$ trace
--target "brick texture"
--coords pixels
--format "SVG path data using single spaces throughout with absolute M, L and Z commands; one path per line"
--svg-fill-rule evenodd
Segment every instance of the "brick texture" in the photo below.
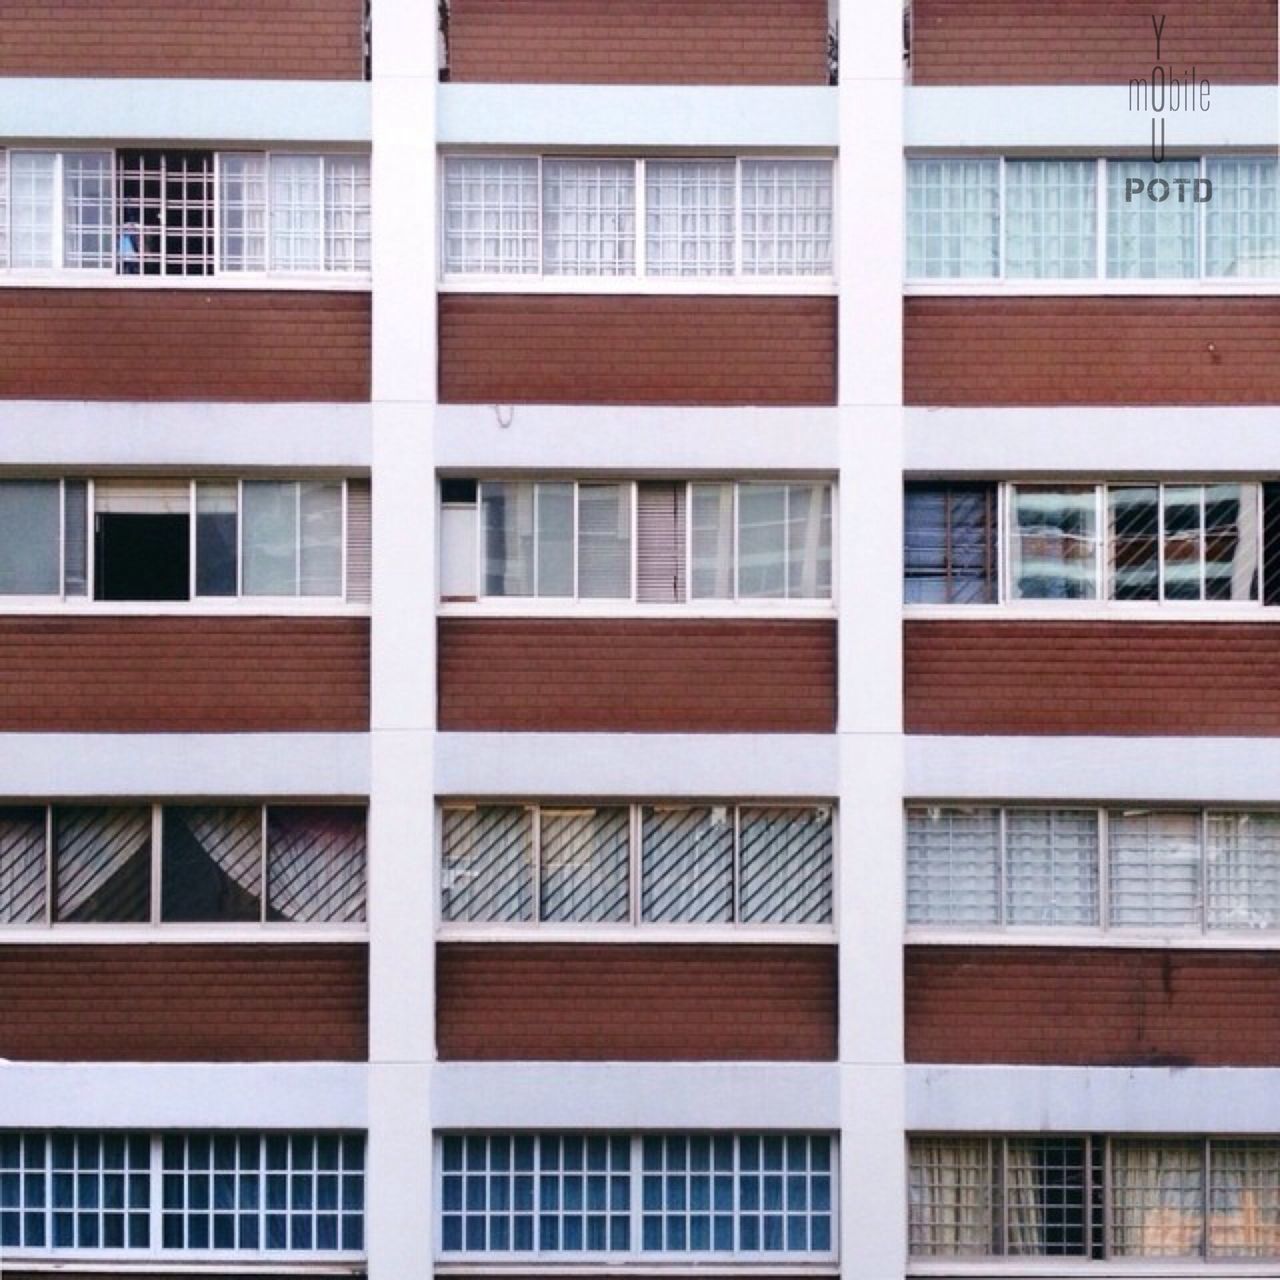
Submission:
M 1280 630 L 1260 624 L 1018 621 L 947 621 L 910 621 L 905 628 L 905 717 L 907 732 L 940 734 L 1273 736 L 1280 734 Z
M 369 623 L 363 618 L 50 617 L 0 616 L 0 731 L 143 732 L 366 731 L 369 726 Z
M 439 723 L 443 730 L 722 732 L 833 732 L 835 717 L 835 624 L 827 621 L 725 621 L 448 618 L 439 622 Z
M 443 294 L 440 298 L 440 397 L 443 402 L 504 403 L 799 405 L 835 403 L 836 307 L 833 298 L 510 295 Z
M 357 80 L 363 77 L 362 0 L 188 0 L 176 4 L 169 0 L 7 0 L 0 8 L 0 76 L 173 77 Z
M 102 400 L 299 401 L 366 401 L 370 393 L 370 297 L 361 292 L 211 291 L 112 288 L 108 289 L 0 289 L 0 397 Z
M 452 0 L 450 26 L 450 76 L 457 81 L 604 83 L 653 83 L 826 84 L 827 0 Z
M 1131 77 L 1150 76 L 1156 53 L 1152 13 L 1165 15 L 1160 47 L 1161 63 L 1179 77 L 1194 65 L 1198 77 L 1211 80 L 1213 94 L 1220 83 L 1274 83 L 1277 77 L 1277 9 L 1275 0 L 1168 0 L 1155 7 L 1137 0 L 1059 0 L 1051 4 L 1030 4 L 1025 0 L 912 0 L 911 79 L 916 84 L 1127 84 Z
M 1125 1066 L 1272 1067 L 1280 1065 L 1280 956 L 1273 953 L 1081 948 L 917 946 L 906 948 L 906 1057 L 909 1062 Z
M 367 948 L 361 944 L 153 944 L 134 945 L 37 944 L 0 946 L 0 1057 L 32 1061 L 361 1061 L 367 1057 Z
M 836 948 L 774 945 L 496 944 L 449 943 L 437 947 L 437 1033 L 440 1056 L 445 1059 L 534 1060 L 832 1060 L 836 1049 Z
M 906 403 L 916 405 L 1141 405 L 1262 404 L 1280 402 L 1280 298 L 933 298 L 915 297 L 905 302 L 904 391 Z

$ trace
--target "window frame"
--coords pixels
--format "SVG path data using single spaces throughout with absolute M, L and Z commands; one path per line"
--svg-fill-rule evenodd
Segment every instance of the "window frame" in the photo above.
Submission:
M 439 207 L 437 290 L 442 293 L 713 294 L 835 295 L 839 279 L 839 158 L 828 152 L 806 150 L 790 152 L 764 151 L 757 153 L 708 149 L 672 154 L 612 153 L 595 149 L 542 151 L 514 148 L 491 151 L 456 147 L 441 151 L 438 158 L 437 178 Z M 635 219 L 634 272 L 615 275 L 580 275 L 547 273 L 543 259 L 543 161 L 629 161 L 634 165 Z M 533 160 L 537 163 L 538 203 L 538 259 L 536 272 L 453 272 L 448 270 L 446 166 L 451 159 L 508 161 Z M 818 160 L 831 165 L 831 270 L 824 273 L 777 275 L 742 271 L 742 174 L 744 161 L 782 162 Z M 645 164 L 649 158 L 656 162 L 728 160 L 734 162 L 734 272 L 691 276 L 650 274 L 647 270 L 647 176 Z
M 681 942 L 722 941 L 766 944 L 779 941 L 831 945 L 839 931 L 841 867 L 837 803 L 832 799 L 734 799 L 665 797 L 597 802 L 573 797 L 534 800 L 494 796 L 437 798 L 434 849 L 435 864 L 434 891 L 435 934 L 439 940 L 547 942 L 595 940 L 621 942 L 636 940 Z M 643 920 L 643 811 L 654 806 L 675 809 L 728 808 L 734 829 L 733 868 L 733 920 L 719 922 L 665 922 Z M 825 810 L 829 821 L 831 853 L 831 920 L 823 923 L 759 923 L 740 920 L 741 811 L 747 809 Z M 531 821 L 531 892 L 533 916 L 530 920 L 501 922 L 450 920 L 445 917 L 444 835 L 445 815 L 449 810 L 471 810 L 482 807 L 509 807 L 527 810 Z M 541 916 L 541 814 L 549 812 L 621 808 L 628 809 L 627 917 L 617 922 L 542 921 Z

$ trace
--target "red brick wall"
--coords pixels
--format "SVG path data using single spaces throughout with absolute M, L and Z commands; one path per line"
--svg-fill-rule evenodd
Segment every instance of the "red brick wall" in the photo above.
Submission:
M 1263 624 L 1130 622 L 950 621 L 909 621 L 905 628 L 905 719 L 907 732 L 946 734 L 1047 734 L 1267 736 L 1280 735 L 1280 628 Z
M 558 1060 L 832 1060 L 836 1051 L 836 952 L 835 947 L 677 944 L 449 944 L 437 947 L 437 1035 L 440 1056 L 445 1059 Z
M 727 621 L 447 618 L 439 622 L 439 723 L 443 730 L 723 732 L 833 732 L 835 717 L 835 624 L 827 621 Z
M 450 76 L 455 81 L 606 83 L 665 83 L 826 84 L 827 0 L 452 0 L 450 27 Z
M 509 295 L 442 294 L 440 298 L 440 397 L 443 402 L 649 404 L 834 404 L 836 310 L 833 298 Z
M 1072 405 L 1259 404 L 1280 402 L 1280 298 L 935 298 L 915 297 L 905 303 L 904 392 L 908 405 Z
M 256 78 L 263 79 L 362 79 L 362 0 L 189 0 L 176 4 L 169 0 L 8 0 L 0 9 L 0 76 L 19 76 Z
M 370 296 L 366 293 L 119 288 L 101 289 L 0 289 L 0 397 L 108 400 L 363 401 L 370 395 Z
M 1280 956 L 1275 953 L 1020 947 L 913 946 L 906 949 L 906 1057 L 909 1062 L 1127 1066 L 1160 1065 L 1268 1067 L 1280 1066 Z
M 234 1061 L 363 1060 L 367 1057 L 367 948 L 361 944 L 157 944 L 58 944 L 0 945 L 0 1058 L 41 1061 Z
M 912 0 L 911 80 L 916 84 L 1014 84 L 1027 83 L 1128 84 L 1130 77 L 1151 76 L 1156 50 L 1152 13 L 1165 16 L 1160 49 L 1162 63 L 1180 76 L 1194 64 L 1198 77 L 1211 80 L 1211 108 L 1218 85 L 1227 82 L 1275 83 L 1277 75 L 1277 9 L 1275 0 L 1165 0 L 1156 7 L 1137 0 L 1076 0 L 1031 4 L 1024 0 Z
M 368 731 L 369 623 L 364 618 L 50 617 L 0 616 L 0 731 L 143 732 Z

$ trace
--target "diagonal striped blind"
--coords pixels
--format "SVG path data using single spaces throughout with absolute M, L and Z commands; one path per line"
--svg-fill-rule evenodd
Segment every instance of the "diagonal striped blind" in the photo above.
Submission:
M 46 913 L 46 830 L 45 811 L 41 808 L 0 808 L 0 924 L 42 923 Z
M 766 808 L 743 808 L 740 812 L 740 921 L 752 923 L 828 923 L 832 917 L 832 826 L 830 812 L 824 809 Z
M 622 922 L 629 918 L 629 810 L 620 807 L 567 811 L 543 809 L 540 818 L 541 871 L 540 894 L 540 917 L 543 921 L 578 922 Z
M 533 831 L 532 810 L 515 806 L 484 805 L 444 809 L 442 817 L 442 884 L 441 913 L 444 921 L 530 922 L 534 917 L 533 882 Z
M 648 922 L 730 922 L 733 918 L 734 835 L 732 809 L 704 807 L 644 807 L 642 818 L 642 919 Z
M 349 922 L 365 920 L 366 890 L 366 810 L 354 807 L 271 807 L 268 811 L 268 919 L 298 922 Z
M 151 810 L 147 807 L 68 807 L 55 810 L 55 918 L 60 921 L 91 922 L 147 921 L 150 913 Z

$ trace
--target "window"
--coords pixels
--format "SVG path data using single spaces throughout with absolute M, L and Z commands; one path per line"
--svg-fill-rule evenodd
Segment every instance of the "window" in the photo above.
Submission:
M 61 494 L 59 482 L 39 480 L 0 480 L 0 595 L 36 595 L 57 594 L 61 587 L 59 556 L 61 512 Z
M 363 1253 L 364 1137 L 346 1134 L 169 1133 L 162 1136 L 123 1132 L 0 1133 L 0 1246 L 8 1258 L 103 1254 L 352 1254 Z
M 1270 483 L 1223 481 L 1166 483 L 1142 482 L 996 485 L 912 482 L 905 489 L 904 597 L 908 605 L 1036 601 L 1107 601 L 1161 604 L 1251 605 L 1280 603 L 1280 486 Z M 1003 564 L 995 528 L 1003 522 L 1007 532 Z
M 448 1135 L 440 1139 L 440 1255 L 541 1255 L 627 1254 L 633 1256 L 835 1256 L 833 1142 L 828 1136 L 799 1134 L 647 1134 L 639 1138 L 609 1134 Z
M 1274 1258 L 1280 1255 L 1280 1143 L 1253 1139 L 1050 1136 L 989 1136 L 912 1137 L 909 1142 L 909 1251 L 912 1257 L 1068 1257 L 1094 1261 L 1159 1258 Z
M 450 804 L 443 809 L 441 847 L 441 918 L 448 923 L 485 923 L 829 925 L 832 919 L 833 831 L 830 809 L 808 806 L 639 805 L 572 807 Z
M 443 168 L 442 260 L 445 277 L 492 274 L 555 277 L 745 278 L 753 276 L 830 277 L 833 270 L 833 173 L 830 159 L 715 158 L 607 159 L 580 157 L 446 156 Z
M 907 809 L 907 907 L 909 924 L 978 930 L 1011 927 L 1202 932 L 1272 930 L 1280 928 L 1280 815 L 1259 811 L 967 807 L 939 805 Z M 1106 885 L 1106 916 L 1102 914 L 1102 885 Z
M 698 601 L 827 601 L 832 594 L 832 488 L 826 482 L 722 482 L 523 480 L 445 480 L 441 482 L 441 597 L 448 601 L 480 599 L 605 600 L 678 605 Z
M 367 846 L 365 809 L 349 805 L 139 805 L 0 806 L 0 925 L 139 923 L 358 923 L 365 919 Z
M 370 270 L 370 176 L 368 156 L 124 149 L 116 151 L 0 151 L 0 268 L 107 271 L 122 276 L 207 276 L 219 272 L 344 273 Z
M 1259 279 L 1280 277 L 1280 163 L 1273 157 L 1235 155 L 1166 160 L 1158 164 L 1139 158 L 1007 158 L 980 156 L 915 157 L 907 161 L 907 275 L 909 280 L 1204 280 Z

